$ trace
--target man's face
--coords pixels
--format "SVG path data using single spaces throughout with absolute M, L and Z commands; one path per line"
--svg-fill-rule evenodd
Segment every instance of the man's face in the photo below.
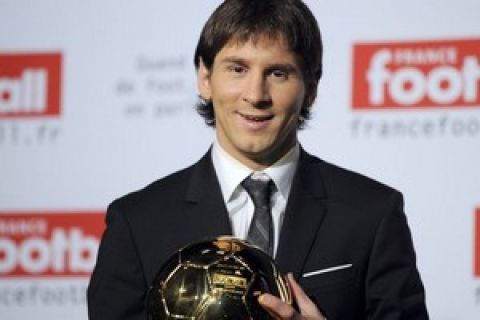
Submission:
M 217 138 L 220 144 L 228 153 L 241 162 L 254 169 L 261 169 L 270 165 L 280 158 L 296 143 L 298 118 L 302 106 L 306 101 L 306 87 L 302 73 L 295 54 L 290 50 L 281 36 L 276 39 L 259 36 L 256 41 L 250 40 L 244 43 L 231 40 L 218 52 L 210 71 L 201 63 L 198 72 L 198 84 L 200 93 L 203 98 L 212 100 L 214 108 Z

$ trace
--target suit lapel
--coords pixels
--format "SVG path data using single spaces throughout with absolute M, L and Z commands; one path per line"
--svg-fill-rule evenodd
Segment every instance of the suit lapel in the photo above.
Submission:
M 318 230 L 326 211 L 324 201 L 326 197 L 320 170 L 320 160 L 309 155 L 302 150 L 298 167 L 295 175 L 286 209 L 276 258 L 276 262 L 282 272 L 293 272 L 297 278 L 301 275 L 304 263 L 309 254 Z M 189 233 L 188 237 L 190 242 L 222 235 L 232 235 L 232 229 L 220 187 L 211 159 L 210 151 L 193 167 L 186 193 L 186 217 L 191 228 L 184 231 Z
M 306 259 L 310 252 L 318 230 L 326 211 L 324 200 L 326 196 L 321 176 L 320 168 L 321 160 L 311 156 L 302 150 L 298 167 L 293 182 L 285 213 L 276 259 L 277 264 L 280 270 L 284 272 L 293 272 L 297 280 L 300 276 Z
M 186 203 L 188 224 L 192 226 L 187 232 L 190 232 L 193 241 L 197 241 L 202 239 L 215 237 L 221 235 L 232 235 L 232 229 L 227 212 L 218 180 L 213 165 L 211 158 L 211 151 L 209 150 L 201 160 L 193 167 L 185 199 Z

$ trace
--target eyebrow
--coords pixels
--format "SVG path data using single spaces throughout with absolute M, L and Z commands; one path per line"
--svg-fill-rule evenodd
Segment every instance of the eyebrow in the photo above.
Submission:
M 301 72 L 300 68 L 294 64 L 290 63 L 274 63 L 267 65 L 267 70 L 281 69 L 292 73 L 296 73 Z M 223 59 L 218 62 L 223 63 L 232 63 L 239 64 L 244 66 L 248 66 L 249 65 L 248 60 L 241 58 L 233 56 L 228 56 L 223 58 Z

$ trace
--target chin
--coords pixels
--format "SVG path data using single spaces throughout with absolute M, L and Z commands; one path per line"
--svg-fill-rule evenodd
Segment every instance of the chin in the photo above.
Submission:
M 263 146 L 258 146 L 255 148 L 251 148 L 247 150 L 245 150 L 244 154 L 248 155 L 249 158 L 263 162 L 267 160 L 274 160 L 276 159 L 271 159 L 274 153 L 275 153 L 274 150 L 271 145 L 266 146 L 262 145 Z
M 250 143 L 245 144 L 243 150 L 245 153 L 250 154 L 263 154 L 267 152 L 271 147 L 271 145 L 267 143 L 261 143 L 257 141 L 256 142 Z

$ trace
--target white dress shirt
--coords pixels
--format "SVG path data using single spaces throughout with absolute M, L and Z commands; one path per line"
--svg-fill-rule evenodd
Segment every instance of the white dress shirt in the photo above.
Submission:
M 275 185 L 274 192 L 272 192 L 271 203 L 274 237 L 274 257 L 277 251 L 280 233 L 287 201 L 290 191 L 293 178 L 300 154 L 300 149 L 298 143 L 279 160 L 271 166 L 260 172 L 255 172 L 232 157 L 215 141 L 212 148 L 212 160 L 217 175 L 232 227 L 234 236 L 241 239 L 246 239 L 254 211 L 254 204 L 245 189 L 241 186 L 241 182 L 250 175 L 266 175 L 271 178 Z

